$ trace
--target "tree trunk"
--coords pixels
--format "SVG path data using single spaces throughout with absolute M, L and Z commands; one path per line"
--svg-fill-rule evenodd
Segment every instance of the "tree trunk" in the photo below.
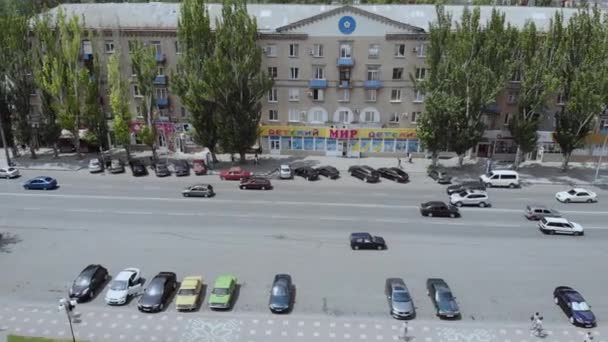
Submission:
M 437 167 L 438 161 L 438 153 L 437 151 L 433 151 L 431 155 L 432 161 L 432 167 Z
M 31 157 L 31 159 L 37 159 L 36 151 L 35 150 L 35 146 L 34 148 L 33 144 L 30 144 L 29 148 Z
M 458 166 L 459 168 L 463 166 L 464 159 L 465 155 L 463 154 L 458 154 Z
M 13 143 L 11 147 L 11 150 L 14 158 L 19 157 L 19 153 L 18 150 L 17 145 Z
M 127 160 L 127 163 L 130 163 L 131 162 L 130 147 L 128 144 L 124 146 Z
M 59 157 L 59 151 L 58 147 L 57 142 L 53 142 L 52 149 L 53 147 L 53 158 L 58 159 Z
M 246 153 L 244 152 L 239 152 L 240 160 L 239 159 L 240 164 L 244 164 L 246 161 Z
M 562 172 L 566 172 L 568 170 L 568 166 L 571 155 L 571 152 L 563 152 L 562 155 L 563 159 L 561 169 Z
M 519 170 L 519 166 L 521 162 L 522 154 L 523 156 L 523 151 L 522 151 L 520 146 L 518 146 L 516 153 L 516 154 L 514 162 L 514 168 L 515 170 Z

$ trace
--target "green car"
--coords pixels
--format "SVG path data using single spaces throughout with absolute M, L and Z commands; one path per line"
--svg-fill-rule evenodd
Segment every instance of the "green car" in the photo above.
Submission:
M 212 291 L 209 299 L 208 304 L 211 309 L 228 309 L 231 307 L 235 292 L 237 283 L 237 278 L 231 275 L 222 275 L 217 277 Z

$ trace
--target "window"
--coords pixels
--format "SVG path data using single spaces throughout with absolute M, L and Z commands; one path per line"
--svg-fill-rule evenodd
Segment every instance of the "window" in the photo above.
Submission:
M 143 110 L 142 106 L 136 106 L 136 116 L 139 118 L 143 118 Z
M 426 76 L 426 68 L 416 68 L 416 80 L 424 80 Z
M 371 81 L 372 80 L 378 80 L 380 79 L 379 74 L 379 66 L 368 66 L 367 71 L 367 80 Z
M 342 81 L 347 81 L 347 83 L 350 81 L 351 77 L 351 69 L 349 68 L 340 68 L 339 73 L 339 78 L 341 82 L 340 82 L 342 85 Z
M 291 88 L 293 89 L 289 89 L 289 101 L 299 101 L 299 89 L 295 89 Z
M 316 101 L 323 101 L 324 97 L 324 93 L 323 89 L 313 89 L 313 100 Z
M 415 49 L 415 51 L 418 57 L 422 57 L 420 58 L 426 57 L 426 53 L 428 46 L 427 44 L 423 43 L 424 44 L 419 44 Z
M 400 117 L 399 113 L 391 113 L 389 117 L 389 123 L 399 123 L 400 119 Z
M 268 102 L 278 102 L 278 93 L 277 88 L 271 88 L 268 93 Z
M 346 43 L 342 43 L 341 45 L 340 43 L 340 58 L 351 58 L 352 56 L 352 47 L 351 45 Z
M 599 129 L 602 130 L 608 129 L 608 119 L 600 119 L 599 124 Z
M 343 123 L 349 123 L 349 118 L 348 120 L 349 114 L 349 112 L 347 111 L 339 111 L 338 120 L 338 122 Z
M 372 111 L 366 111 L 365 113 L 364 111 L 363 121 L 366 122 L 374 122 L 374 114 L 376 114 Z
M 401 102 L 401 89 L 393 89 L 391 90 L 391 94 L 390 101 L 393 102 Z
M 104 45 L 105 47 L 105 52 L 108 53 L 114 53 L 115 51 L 114 42 L 111 40 L 106 40 Z
M 377 90 L 375 89 L 367 89 L 366 92 L 366 101 L 369 102 L 376 102 L 377 92 Z
M 422 113 L 418 111 L 416 112 L 411 112 L 410 122 L 413 124 L 416 124 L 418 118 L 419 118 L 421 114 Z
M 397 57 L 401 58 L 405 57 L 405 44 L 396 44 L 395 47 L 394 56 Z
M 168 93 L 167 88 L 156 88 L 155 91 L 155 95 L 157 99 L 165 99 L 168 97 Z
M 179 41 L 176 40 L 174 43 L 175 50 L 176 54 L 181 54 L 181 50 L 180 46 Z
M 322 44 L 314 44 L 313 47 L 312 52 L 312 56 L 315 57 L 324 57 L 323 46 Z
M 514 93 L 510 93 L 508 94 L 507 103 L 510 104 L 514 104 L 516 101 L 516 94 Z
M 313 112 L 313 116 L 311 122 L 315 122 L 320 123 L 324 121 L 323 118 L 323 111 L 317 110 Z
M 505 125 L 503 126 L 508 126 L 510 121 L 510 113 L 505 113 L 504 120 L 503 124 Z
M 133 93 L 135 97 L 142 97 L 142 95 L 140 91 L 139 86 L 136 84 L 134 84 L 133 87 Z
M 153 46 L 155 53 L 157 56 L 162 54 L 162 52 L 161 43 L 158 41 L 155 41 L 151 42 L 152 47 Z
M 186 108 L 182 106 L 181 109 L 181 117 L 183 118 L 187 116 L 187 112 Z
M 424 102 L 425 98 L 425 96 L 424 92 L 420 90 L 416 90 L 415 93 L 415 97 L 414 102 L 416 103 L 420 103 Z
M 279 119 L 278 114 L 278 110 L 274 109 L 270 109 L 268 113 L 268 120 L 271 121 L 278 121 Z
M 130 40 L 129 39 L 128 44 L 129 53 L 133 53 L 136 45 L 137 43 L 138 42 L 134 40 Z
M 338 91 L 339 97 L 338 101 L 341 102 L 348 102 L 350 99 L 350 90 L 348 89 L 342 89 Z
M 268 73 L 271 78 L 277 78 L 278 72 L 277 67 L 268 67 Z
M 392 77 L 393 80 L 401 80 L 403 77 L 403 68 L 393 68 Z
M 288 110 L 289 116 L 288 118 L 289 122 L 298 122 L 300 121 L 300 117 L 299 112 L 297 109 L 291 108 Z
M 269 44 L 271 45 L 267 45 L 265 49 L 266 56 L 271 57 L 276 57 L 277 55 L 277 46 L 273 44 Z
M 518 70 L 514 72 L 511 79 L 511 82 L 516 83 L 517 83 L 521 82 L 521 72 Z
M 314 66 L 313 69 L 313 79 L 325 79 L 324 68 L 325 67 L 319 66 Z
M 160 76 L 164 75 L 164 67 L 158 67 L 157 70 L 157 75 L 162 75 Z
M 297 67 L 291 67 L 290 70 L 290 78 L 291 80 L 295 80 L 299 79 L 299 68 Z
M 299 44 L 289 44 L 289 57 L 298 57 L 299 53 Z
M 368 50 L 368 57 L 371 58 L 378 58 L 379 56 L 379 48 L 380 50 L 379 44 L 370 44 Z

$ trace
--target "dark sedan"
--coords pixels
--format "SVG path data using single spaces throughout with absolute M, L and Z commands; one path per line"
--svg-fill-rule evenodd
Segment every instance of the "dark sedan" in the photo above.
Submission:
M 51 177 L 42 176 L 31 179 L 27 181 L 23 184 L 23 188 L 27 190 L 35 189 L 38 190 L 51 190 L 57 188 L 58 186 L 57 180 Z
M 294 169 L 294 173 L 296 176 L 300 176 L 309 181 L 316 180 L 320 177 L 318 171 L 311 167 L 307 166 L 302 166 L 304 167 L 299 167 Z
M 423 216 L 434 217 L 432 216 L 443 217 L 452 217 L 450 218 L 460 217 L 460 213 L 457 207 L 451 205 L 447 205 L 446 203 L 439 201 L 432 201 L 430 202 L 422 203 L 420 206 L 420 211 Z
M 357 250 L 362 249 L 372 249 L 383 250 L 387 248 L 385 240 L 379 236 L 373 236 L 368 233 L 352 233 L 350 236 L 350 243 L 351 249 Z
M 157 177 L 166 177 L 171 175 L 171 173 L 167 164 L 163 162 L 156 164 L 154 169 Z
M 331 166 L 321 166 L 316 168 L 316 169 L 320 175 L 324 176 L 331 179 L 337 179 L 341 176 L 339 172 L 335 167 Z
M 159 312 L 163 310 L 177 287 L 176 273 L 171 272 L 161 272 L 153 278 L 140 299 L 138 303 L 138 309 L 143 312 Z
M 287 313 L 291 308 L 293 301 L 293 285 L 291 276 L 288 274 L 277 274 L 274 278 L 273 284 L 270 291 L 269 308 L 271 312 L 276 313 Z
M 437 183 L 442 184 L 447 184 L 451 183 L 451 181 L 452 177 L 447 174 L 447 172 L 441 170 L 435 169 L 429 169 L 428 173 L 429 177 L 436 181 Z
M 148 175 L 148 172 L 143 162 L 139 161 L 134 161 L 130 163 L 131 172 L 132 170 L 132 175 L 136 177 L 144 176 Z
M 183 160 L 179 160 L 174 163 L 174 165 L 175 175 L 179 177 L 182 176 L 189 176 L 190 174 L 190 167 L 187 161 Z
M 427 293 L 430 297 L 436 310 L 436 314 L 441 318 L 460 318 L 460 313 L 459 308 L 449 287 L 443 279 L 435 278 L 427 279 Z
M 366 182 L 380 182 L 380 176 L 378 172 L 374 169 L 370 167 L 365 165 L 361 166 L 356 165 L 349 167 L 348 171 L 352 176 L 360 179 Z
M 73 282 L 69 290 L 69 297 L 80 302 L 93 299 L 98 292 L 103 288 L 108 277 L 108 270 L 99 264 L 91 264 L 84 269 Z
M 409 176 L 407 173 L 400 169 L 396 167 L 392 167 L 388 168 L 380 168 L 377 170 L 381 177 L 398 182 L 403 183 L 405 183 L 409 181 Z
M 466 190 L 474 190 L 485 191 L 486 189 L 485 185 L 482 183 L 478 181 L 468 181 L 470 182 L 465 182 L 458 184 L 451 185 L 446 188 L 446 191 L 448 195 L 452 195 L 454 193 L 459 193 Z
M 257 178 L 253 177 L 255 178 L 249 178 L 242 180 L 239 186 L 240 189 L 249 189 L 264 190 L 268 190 L 272 189 L 271 181 L 265 178 Z
M 568 316 L 570 323 L 576 326 L 593 327 L 596 325 L 596 317 L 581 294 L 572 288 L 565 286 L 560 286 L 555 288 L 553 295 L 555 304 L 561 307 L 564 313 Z

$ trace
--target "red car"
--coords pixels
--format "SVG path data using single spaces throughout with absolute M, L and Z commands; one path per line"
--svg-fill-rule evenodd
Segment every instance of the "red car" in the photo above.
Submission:
M 240 189 L 256 189 L 267 190 L 272 189 L 272 186 L 270 180 L 263 178 L 249 178 L 241 181 L 240 185 Z
M 207 173 L 207 168 L 204 160 L 193 160 L 193 170 L 196 176 L 197 175 L 206 175 Z
M 251 176 L 251 174 L 249 171 L 243 170 L 239 167 L 233 167 L 227 170 L 222 170 L 220 173 L 220 179 L 225 180 L 242 180 L 247 178 Z

